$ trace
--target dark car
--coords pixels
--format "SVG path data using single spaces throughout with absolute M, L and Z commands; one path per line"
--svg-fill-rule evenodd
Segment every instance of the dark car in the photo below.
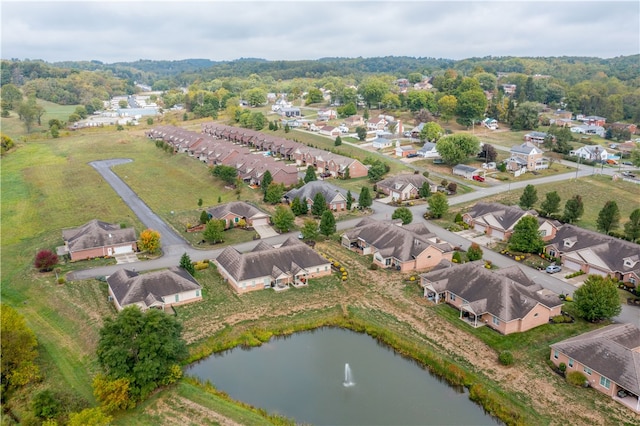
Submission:
M 412 154 L 408 154 L 407 157 L 408 158 L 413 158 L 418 157 L 418 154 L 416 153 L 410 153 Z

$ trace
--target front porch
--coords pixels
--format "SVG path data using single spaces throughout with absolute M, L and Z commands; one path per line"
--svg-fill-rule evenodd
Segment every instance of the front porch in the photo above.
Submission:
M 619 389 L 615 395 L 613 395 L 613 399 L 618 402 L 635 412 L 640 414 L 640 399 L 638 396 L 631 393 L 623 389 Z

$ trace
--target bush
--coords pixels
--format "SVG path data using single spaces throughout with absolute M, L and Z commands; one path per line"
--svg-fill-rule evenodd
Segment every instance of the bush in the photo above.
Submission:
M 370 270 L 378 270 L 379 268 L 379 266 L 375 263 L 371 263 L 369 267 Z
M 63 410 L 53 391 L 46 389 L 36 394 L 32 401 L 32 406 L 34 415 L 42 419 L 50 419 L 55 417 Z
M 509 351 L 502 351 L 499 355 L 498 359 L 500 363 L 501 364 L 506 366 L 511 365 L 513 364 L 514 360 L 513 354 Z
M 567 365 L 565 363 L 561 362 L 558 366 L 559 371 L 560 371 L 564 374 L 566 371 Z
M 57 280 L 57 283 L 60 284 L 64 284 L 66 281 L 67 280 L 63 277 L 59 277 Z
M 584 387 L 586 383 L 588 383 L 584 374 L 578 371 L 571 371 L 566 375 L 566 379 L 568 383 L 574 386 L 580 387 Z

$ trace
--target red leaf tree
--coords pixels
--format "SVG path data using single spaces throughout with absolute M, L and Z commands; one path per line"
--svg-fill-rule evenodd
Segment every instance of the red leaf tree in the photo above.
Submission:
M 41 272 L 47 272 L 52 270 L 54 266 L 58 263 L 58 256 L 52 251 L 47 249 L 43 249 L 38 252 L 35 259 L 34 264 L 35 268 L 36 268 Z

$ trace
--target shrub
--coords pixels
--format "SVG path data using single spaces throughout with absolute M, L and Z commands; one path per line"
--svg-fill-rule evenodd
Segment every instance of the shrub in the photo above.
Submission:
M 64 284 L 66 281 L 64 277 L 60 277 L 57 279 L 57 283 L 60 284 Z
M 514 360 L 513 354 L 509 351 L 501 351 L 498 358 L 500 364 L 507 366 L 513 364 Z
M 455 251 L 452 256 L 452 261 L 455 263 L 462 263 L 462 260 L 461 255 L 459 251 Z
M 463 223 L 463 219 L 461 213 L 457 213 L 454 219 L 454 222 L 457 224 Z
M 566 370 L 567 366 L 565 363 L 561 362 L 558 366 L 559 371 L 560 371 L 564 374 Z
M 34 415 L 42 419 L 50 419 L 55 417 L 63 410 L 53 391 L 46 389 L 36 394 L 32 401 L 32 406 Z
M 566 375 L 566 379 L 568 383 L 574 386 L 581 387 L 585 386 L 587 382 L 586 378 L 584 374 L 578 371 L 571 371 Z
M 378 270 L 379 268 L 379 266 L 375 263 L 371 263 L 369 267 L 370 270 Z

